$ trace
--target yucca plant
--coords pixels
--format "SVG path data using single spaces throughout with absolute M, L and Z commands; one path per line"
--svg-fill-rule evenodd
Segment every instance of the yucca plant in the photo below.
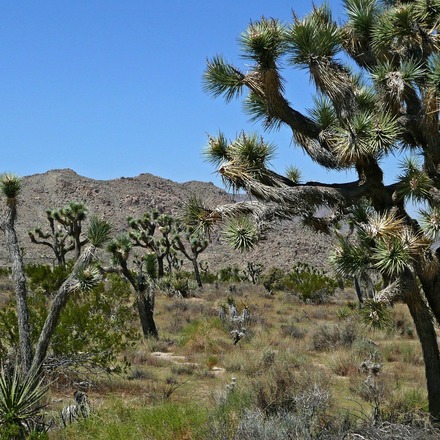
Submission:
M 43 380 L 38 372 L 25 375 L 20 372 L 17 364 L 11 372 L 3 364 L 0 369 L 0 437 L 6 439 L 25 439 L 29 433 L 35 430 L 40 430 L 44 428 L 44 415 L 43 410 L 46 406 L 43 400 L 49 386 L 43 384 Z

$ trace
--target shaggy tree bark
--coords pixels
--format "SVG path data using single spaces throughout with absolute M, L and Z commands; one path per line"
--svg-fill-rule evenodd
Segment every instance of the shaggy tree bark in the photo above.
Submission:
M 30 335 L 29 315 L 27 299 L 27 290 L 24 266 L 22 258 L 22 253 L 18 241 L 15 229 L 16 210 L 15 201 L 8 202 L 1 227 L 4 233 L 11 263 L 12 276 L 15 287 L 19 337 L 19 344 L 22 364 L 21 364 L 23 372 L 27 373 L 31 367 L 32 359 L 32 349 Z

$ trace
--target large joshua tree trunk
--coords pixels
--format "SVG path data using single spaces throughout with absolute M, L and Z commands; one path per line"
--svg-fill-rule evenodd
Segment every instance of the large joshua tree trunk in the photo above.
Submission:
M 196 257 L 191 260 L 193 265 L 196 281 L 198 285 L 198 287 L 202 287 L 202 282 L 200 274 L 199 267 L 197 259 L 197 257 Z
M 147 338 L 153 337 L 157 339 L 158 337 L 158 331 L 154 319 L 154 300 L 150 297 L 150 292 L 146 294 L 146 291 L 142 291 L 136 290 L 137 306 L 141 325 L 144 337 Z
M 5 218 L 1 226 L 3 230 L 11 262 L 12 276 L 15 287 L 19 337 L 19 343 L 22 365 L 22 369 L 24 373 L 28 372 L 31 366 L 32 360 L 32 348 L 30 338 L 30 333 L 29 316 L 27 300 L 27 292 L 25 272 L 21 251 L 14 226 L 16 215 L 15 201 L 7 203 Z
M 137 282 L 129 270 L 125 261 L 120 262 L 123 274 L 130 283 L 135 291 L 136 297 L 136 303 L 138 310 L 139 317 L 144 337 L 147 338 L 153 337 L 158 339 L 158 331 L 154 319 L 154 287 L 148 283 L 142 282 Z
M 406 283 L 404 298 L 414 322 L 422 349 L 425 366 L 425 372 L 427 387 L 429 407 L 430 414 L 435 422 L 440 422 L 440 354 L 434 325 L 432 315 L 428 306 L 421 294 L 422 293 L 419 289 L 414 278 L 411 277 Z

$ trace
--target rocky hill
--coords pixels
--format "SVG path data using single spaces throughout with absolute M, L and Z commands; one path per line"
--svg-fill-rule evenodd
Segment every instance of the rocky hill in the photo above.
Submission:
M 81 176 L 68 168 L 24 177 L 22 181 L 22 190 L 18 203 L 17 231 L 23 248 L 26 263 L 35 262 L 51 262 L 53 258 L 48 248 L 32 244 L 26 232 L 40 225 L 44 230 L 47 226 L 45 210 L 64 207 L 70 201 L 84 202 L 88 208 L 89 216 L 94 215 L 107 219 L 112 223 L 116 236 L 126 228 L 128 216 L 137 217 L 154 208 L 176 214 L 183 201 L 193 194 L 197 194 L 211 207 L 233 201 L 233 197 L 213 184 L 196 181 L 178 183 L 148 174 L 142 174 L 136 177 L 121 178 L 112 180 L 96 180 Z M 292 221 L 278 226 L 269 233 L 267 239 L 260 244 L 250 253 L 242 255 L 231 250 L 223 241 L 220 233 L 214 233 L 212 243 L 199 259 L 208 261 L 213 270 L 236 264 L 243 268 L 247 260 L 262 263 L 267 268 L 274 266 L 288 268 L 300 261 L 322 268 L 327 266 L 331 244 L 328 237 L 313 232 L 300 226 L 299 222 Z M 7 254 L 5 246 L 0 246 L 0 263 L 7 265 Z

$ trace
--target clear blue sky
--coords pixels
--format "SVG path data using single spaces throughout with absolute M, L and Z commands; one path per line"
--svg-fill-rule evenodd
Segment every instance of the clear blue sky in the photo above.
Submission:
M 201 78 L 208 58 L 220 52 L 227 60 L 246 68 L 239 56 L 238 35 L 244 31 L 250 20 L 258 20 L 262 15 L 290 22 L 292 8 L 301 16 L 311 9 L 312 1 L 225 0 L 221 1 L 197 0 L 166 1 L 136 0 L 49 0 L 13 1 L 0 0 L 1 21 L 0 34 L 0 51 L 2 58 L 0 90 L 0 146 L 2 154 L 2 170 L 13 172 L 21 176 L 44 172 L 54 168 L 70 168 L 82 175 L 98 179 L 134 176 L 146 172 L 181 182 L 192 180 L 220 182 L 211 165 L 203 161 L 202 150 L 207 141 L 207 134 L 222 131 L 231 139 L 243 129 L 264 134 L 260 126 L 249 123 L 239 101 L 227 104 L 221 99 L 214 99 L 203 92 Z M 336 177 L 311 164 L 291 142 L 291 131 L 283 129 L 277 133 L 266 133 L 264 138 L 279 145 L 278 156 L 272 164 L 280 172 L 293 163 L 302 170 L 304 180 L 333 181 Z M 288 74 L 288 98 L 299 110 L 311 106 L 311 89 L 305 72 L 297 71 Z M 336 14 L 340 16 L 340 1 L 332 0 L 331 4 Z M 342 181 L 352 178 L 342 173 L 335 180 Z

